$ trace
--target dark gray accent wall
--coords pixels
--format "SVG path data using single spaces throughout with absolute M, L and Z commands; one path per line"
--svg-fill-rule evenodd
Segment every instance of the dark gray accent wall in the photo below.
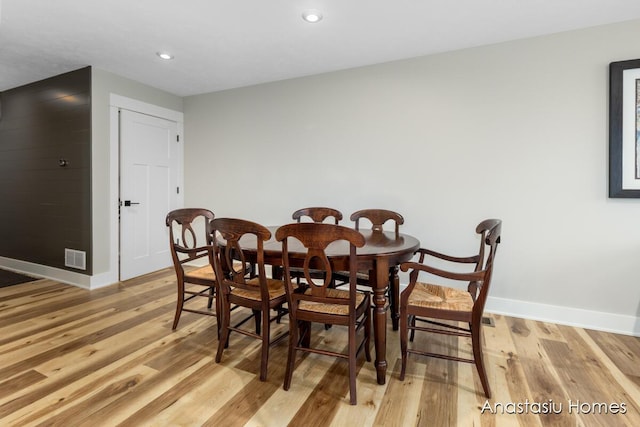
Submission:
M 0 93 L 0 231 L 0 256 L 92 275 L 91 214 L 91 68 L 87 67 Z M 65 248 L 86 252 L 86 269 L 82 270 L 65 266 Z

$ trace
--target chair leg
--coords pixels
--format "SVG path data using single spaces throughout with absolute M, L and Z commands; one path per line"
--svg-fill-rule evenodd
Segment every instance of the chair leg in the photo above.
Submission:
M 329 287 L 334 289 L 337 288 L 338 285 L 337 284 L 336 275 L 334 274 L 333 273 L 330 282 Z M 325 324 L 324 327 L 325 330 L 327 330 L 331 329 L 333 325 L 331 324 Z
M 348 358 L 349 366 L 349 379 L 350 401 L 351 405 L 357 405 L 356 384 L 356 372 L 357 368 L 356 359 L 356 329 L 355 324 L 353 327 L 349 326 L 349 344 L 348 342 L 349 352 Z
M 302 347 L 308 348 L 310 347 L 311 335 L 311 322 L 301 321 L 300 320 L 299 329 L 300 327 L 300 332 L 299 345 Z
M 394 331 L 398 331 L 399 321 L 399 288 L 400 286 L 398 272 L 398 268 L 393 266 L 390 270 L 389 285 L 389 300 L 391 311 L 392 326 Z
M 408 339 L 412 342 L 414 341 L 415 333 L 415 328 L 416 320 L 415 316 L 410 316 L 409 320 L 410 328 L 411 328 L 410 339 Z
M 184 283 L 179 283 L 177 284 L 178 290 L 177 288 L 178 293 L 177 300 L 176 310 L 172 327 L 172 331 L 176 329 L 181 315 L 184 302 Z
M 209 309 L 211 309 L 213 301 L 215 294 L 215 290 L 213 286 L 212 285 L 209 289 L 209 295 L 207 307 Z
M 270 327 L 270 323 L 269 319 L 270 315 L 269 308 L 265 306 L 262 311 L 262 340 L 260 378 L 261 381 L 266 381 L 267 375 L 268 361 L 269 353 Z
M 370 343 L 371 331 L 371 310 L 368 308 L 366 309 L 364 322 L 365 320 L 364 334 L 365 332 L 365 353 L 366 361 L 369 362 L 371 361 Z
M 261 328 L 261 314 L 260 310 L 255 310 L 254 308 L 253 313 L 255 320 L 255 332 L 256 334 L 260 334 Z
M 221 333 L 218 344 L 218 349 L 216 355 L 215 360 L 218 364 L 221 361 L 222 355 L 225 348 L 228 347 L 230 318 L 230 305 L 225 300 L 220 303 L 222 312 L 220 316 L 222 325 L 220 329 Z
M 222 301 L 220 297 L 220 293 L 216 290 L 215 307 L 216 312 L 217 332 L 217 337 L 219 341 L 221 337 L 222 319 Z
M 403 381 L 405 377 L 407 361 L 407 355 L 408 321 L 408 317 L 404 311 L 401 306 L 400 321 L 400 330 L 401 352 L 401 367 L 400 380 Z
M 475 363 L 483 388 L 485 394 L 488 399 L 491 398 L 491 392 L 484 363 L 482 350 L 481 333 L 481 325 L 479 321 L 471 325 L 472 337 L 472 345 Z
M 284 390 L 289 390 L 291 383 L 295 363 L 296 351 L 296 346 L 298 345 L 299 337 L 298 338 L 299 330 L 299 325 L 295 322 L 290 322 L 289 335 L 289 342 L 288 355 L 287 362 L 283 387 Z
M 283 309 L 283 305 L 280 305 L 275 308 L 275 309 L 277 313 L 276 322 L 278 324 L 280 324 L 283 316 L 286 313 L 284 307 Z

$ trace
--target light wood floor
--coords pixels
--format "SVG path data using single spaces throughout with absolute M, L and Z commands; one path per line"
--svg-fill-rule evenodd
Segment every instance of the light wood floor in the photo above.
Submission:
M 399 333 L 389 330 L 387 356 L 389 363 L 386 386 L 376 385 L 374 364 L 360 360 L 357 389 L 358 406 L 348 405 L 347 363 L 326 357 L 309 354 L 298 363 L 289 392 L 282 389 L 286 351 L 286 339 L 271 349 L 268 382 L 259 382 L 259 341 L 234 335 L 220 365 L 213 360 L 217 343 L 214 318 L 185 312 L 176 331 L 171 330 L 175 301 L 174 274 L 168 270 L 91 292 L 45 279 L 0 289 L 0 425 L 115 426 L 196 426 L 205 425 L 228 426 L 412 426 L 495 426 L 640 426 L 640 339 L 494 315 L 495 327 L 485 327 L 485 354 L 494 396 L 487 403 L 472 365 L 410 356 L 406 381 L 399 382 Z M 326 332 L 321 326 L 314 330 L 314 338 L 339 347 L 345 346 L 344 333 L 337 326 Z M 440 342 L 448 352 L 468 353 L 471 345 L 454 337 Z M 436 342 L 418 334 L 416 344 L 436 346 Z M 560 414 L 539 414 L 542 402 Z M 285 330 L 286 320 L 276 329 Z M 614 404 L 622 408 L 616 415 Z

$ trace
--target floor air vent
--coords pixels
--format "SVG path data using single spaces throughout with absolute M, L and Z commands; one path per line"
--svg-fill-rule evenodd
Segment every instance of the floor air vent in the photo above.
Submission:
M 65 249 L 65 266 L 83 270 L 86 270 L 86 252 L 82 251 L 75 250 L 69 249 Z

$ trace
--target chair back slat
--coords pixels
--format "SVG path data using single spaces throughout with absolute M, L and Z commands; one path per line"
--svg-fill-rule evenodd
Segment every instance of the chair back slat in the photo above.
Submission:
M 356 230 L 359 230 L 360 224 L 360 219 L 364 218 L 369 220 L 371 222 L 373 231 L 383 231 L 383 227 L 386 222 L 390 220 L 394 220 L 395 233 L 397 237 L 399 234 L 399 226 L 404 223 L 404 219 L 402 215 L 393 211 L 382 209 L 365 209 L 354 212 L 350 217 L 351 221 L 354 221 Z
M 310 207 L 306 208 L 303 208 L 296 211 L 292 214 L 292 218 L 298 222 L 302 222 L 303 217 L 308 217 L 314 222 L 318 223 L 322 223 L 328 218 L 333 218 L 335 224 L 337 225 L 343 219 L 343 215 L 339 210 L 331 208 L 325 207 Z
M 481 222 L 477 227 L 475 231 L 481 235 L 480 249 L 479 253 L 480 257 L 479 265 L 481 269 L 477 270 L 484 272 L 483 280 L 476 282 L 477 292 L 472 292 L 474 284 L 470 284 L 469 289 L 475 302 L 474 307 L 474 317 L 480 318 L 483 312 L 491 282 L 494 262 L 498 246 L 501 240 L 501 233 L 502 221 L 498 219 L 489 219 Z
M 324 302 L 319 299 L 327 298 L 330 287 L 333 269 L 329 258 L 326 252 L 327 247 L 332 243 L 341 240 L 349 241 L 350 248 L 350 293 L 352 301 L 335 301 L 336 304 L 355 304 L 357 261 L 355 248 L 364 246 L 365 240 L 361 233 L 353 229 L 339 225 L 319 223 L 295 223 L 282 226 L 276 232 L 276 239 L 283 242 L 282 248 L 285 280 L 285 284 L 292 301 L 305 300 L 319 302 Z M 295 293 L 291 279 L 291 262 L 293 258 L 289 251 L 289 238 L 295 238 L 303 245 L 306 250 L 303 263 L 304 274 L 311 293 Z M 313 278 L 312 270 L 316 274 L 318 270 L 324 272 L 324 280 L 320 282 Z M 290 309 L 295 311 L 295 302 Z
M 186 263 L 203 257 L 208 256 L 207 247 L 211 242 L 208 223 L 214 218 L 213 212 L 207 209 L 201 208 L 184 208 L 170 211 L 166 217 L 165 221 L 166 225 L 169 229 L 169 240 L 170 250 L 177 273 L 183 269 L 182 265 Z M 196 228 L 202 228 L 200 233 L 196 232 Z
M 251 264 L 255 261 L 258 268 L 257 276 L 260 284 L 261 296 L 268 299 L 268 291 L 266 274 L 264 264 L 264 241 L 271 239 L 271 232 L 265 227 L 257 223 L 241 219 L 229 218 L 215 218 L 210 224 L 212 235 L 220 237 L 225 242 L 219 242 L 217 238 L 213 240 L 214 254 L 214 267 L 222 292 L 228 294 L 233 287 L 251 290 L 255 290 L 255 286 L 247 284 L 248 280 L 252 278 L 249 269 L 241 268 L 233 268 L 234 262 L 238 262 L 243 266 Z M 241 244 L 240 239 L 254 239 L 256 243 L 255 259 L 249 260 Z

